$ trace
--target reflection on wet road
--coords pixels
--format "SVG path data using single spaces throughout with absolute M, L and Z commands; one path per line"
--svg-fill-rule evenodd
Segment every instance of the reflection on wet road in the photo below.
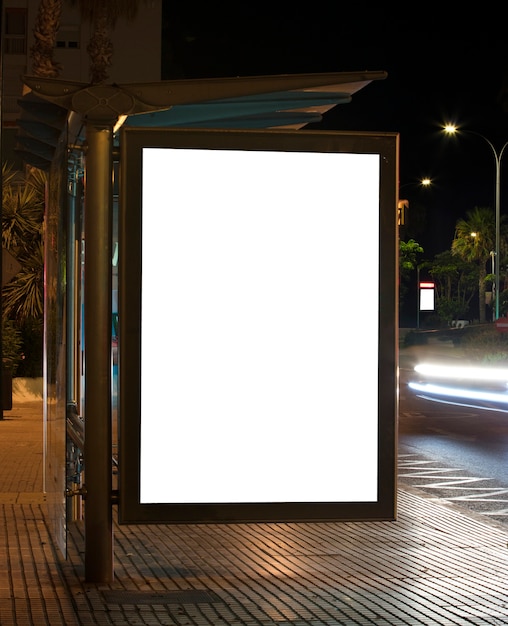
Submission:
M 490 404 L 471 402 L 450 402 L 422 397 L 408 386 L 418 374 L 413 370 L 418 363 L 444 364 L 447 368 L 451 365 L 465 365 L 463 355 L 451 342 L 401 349 L 399 361 L 399 437 L 398 474 L 400 483 L 423 490 L 432 497 L 450 502 L 503 524 L 508 524 L 508 413 Z

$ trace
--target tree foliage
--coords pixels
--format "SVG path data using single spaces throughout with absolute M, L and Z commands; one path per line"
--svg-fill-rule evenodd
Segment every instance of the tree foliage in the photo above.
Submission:
M 10 164 L 4 164 L 2 168 L 2 246 L 13 254 L 17 258 L 31 253 L 32 249 L 42 238 L 42 229 L 44 214 L 44 206 L 46 174 L 39 169 L 29 169 L 25 176 L 16 171 Z
M 477 291 L 478 275 L 478 266 L 465 261 L 448 250 L 438 254 L 429 265 L 428 271 L 435 283 L 436 303 L 436 311 L 439 317 L 445 322 L 460 319 L 467 319 L 471 318 L 470 309 L 470 304 Z
M 399 241 L 399 267 L 401 272 L 404 273 L 414 270 L 417 266 L 419 256 L 423 254 L 424 250 L 422 246 L 413 239 L 409 239 L 407 242 L 403 241 Z
M 419 258 L 424 252 L 423 247 L 413 239 L 406 241 L 399 240 L 399 303 L 402 304 L 407 296 L 409 283 L 412 273 L 417 267 Z
M 2 288 L 2 356 L 10 362 L 12 369 L 23 359 L 31 375 L 41 375 L 42 363 L 42 344 L 44 301 L 44 260 L 43 229 L 46 174 L 40 170 L 29 169 L 23 174 L 15 170 L 9 164 L 2 164 L 2 245 L 19 263 L 21 269 Z M 33 351 L 32 358 L 28 359 L 28 353 Z
M 476 207 L 466 213 L 466 218 L 457 220 L 455 237 L 452 242 L 451 251 L 453 255 L 457 255 L 464 261 L 477 264 L 478 270 L 479 322 L 485 324 L 486 314 L 485 282 L 487 273 L 486 265 L 495 247 L 496 228 L 494 211 L 488 207 Z

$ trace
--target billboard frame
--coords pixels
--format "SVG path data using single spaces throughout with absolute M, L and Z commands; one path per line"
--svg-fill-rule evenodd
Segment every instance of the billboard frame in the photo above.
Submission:
M 396 519 L 396 470 L 398 391 L 398 257 L 397 194 L 399 138 L 397 133 L 266 130 L 210 130 L 123 128 L 120 138 L 119 288 L 119 347 L 118 352 L 119 374 L 118 402 L 119 430 L 119 523 L 198 523 L 237 522 L 390 520 Z M 142 415 L 141 410 L 141 302 L 143 255 L 141 239 L 142 227 L 142 156 L 145 148 L 193 149 L 200 150 L 232 150 L 325 153 L 370 154 L 379 155 L 379 250 L 372 267 L 377 268 L 378 310 L 372 312 L 372 323 L 377 325 L 377 370 L 378 374 L 377 401 L 377 499 L 372 501 L 306 502 L 142 502 L 140 496 Z M 364 287 L 356 296 L 363 302 L 368 296 Z M 358 228 L 362 229 L 362 216 L 358 216 Z M 167 480 L 181 480 L 181 477 L 167 476 Z M 168 442 L 168 455 L 172 446 L 177 444 Z M 362 331 L 359 327 L 359 344 L 360 348 Z

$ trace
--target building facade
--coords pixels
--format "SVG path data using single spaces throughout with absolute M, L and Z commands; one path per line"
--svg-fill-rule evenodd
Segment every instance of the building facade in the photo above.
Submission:
M 4 0 L 2 25 L 2 67 L 0 71 L 2 79 L 2 115 L 4 159 L 11 157 L 16 127 L 16 121 L 20 113 L 18 99 L 22 96 L 24 88 L 22 76 L 33 74 L 30 52 L 34 44 L 34 30 L 40 4 L 40 0 Z M 141 0 L 136 18 L 130 21 L 119 17 L 112 34 L 113 54 L 108 83 L 115 84 L 144 82 L 156 82 L 161 80 L 161 46 L 162 0 Z M 87 50 L 91 34 L 91 23 L 82 18 L 78 6 L 68 0 L 63 0 L 62 13 L 54 51 L 54 60 L 61 68 L 60 79 L 88 84 L 90 80 L 89 56 Z

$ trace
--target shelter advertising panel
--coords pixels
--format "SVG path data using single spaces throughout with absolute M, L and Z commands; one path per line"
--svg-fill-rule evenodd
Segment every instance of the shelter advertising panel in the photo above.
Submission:
M 396 195 L 398 135 L 302 131 L 215 131 L 136 129 L 122 130 L 119 253 L 119 369 L 120 463 L 119 502 L 121 522 L 206 522 L 395 519 L 397 381 L 397 228 Z

